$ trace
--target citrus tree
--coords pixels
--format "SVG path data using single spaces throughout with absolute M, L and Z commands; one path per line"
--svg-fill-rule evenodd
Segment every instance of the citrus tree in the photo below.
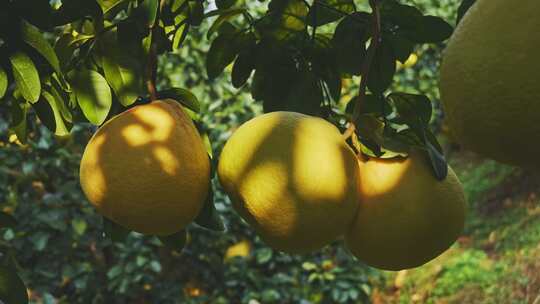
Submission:
M 25 145 L 32 130 L 39 130 L 41 124 L 50 130 L 58 142 L 52 149 L 58 152 L 56 163 L 39 165 L 46 172 L 74 160 L 69 158 L 69 142 L 75 134 L 88 134 L 88 125 L 101 126 L 116 116 L 160 99 L 173 99 L 186 109 L 205 143 L 214 175 L 223 143 L 219 136 L 229 131 L 223 128 L 233 116 L 239 123 L 258 113 L 258 107 L 243 107 L 248 95 L 238 93 L 222 101 L 243 105 L 228 108 L 226 113 L 211 108 L 192 88 L 199 84 L 191 83 L 189 73 L 200 72 L 200 62 L 192 62 L 193 42 L 205 37 L 213 41 L 203 56 L 208 86 L 225 72 L 230 78 L 226 88 L 214 90 L 212 99 L 221 99 L 220 90 L 238 89 L 250 92 L 252 100 L 260 103 L 264 112 L 287 111 L 317 116 L 336 126 L 354 152 L 368 157 L 391 159 L 418 148 L 428 159 L 432 180 L 445 180 L 449 173 L 442 150 L 430 128 L 432 106 L 429 98 L 420 92 L 414 93 L 392 90 L 392 85 L 398 62 L 405 64 L 415 50 L 426 44 L 444 42 L 452 33 L 453 27 L 440 17 L 426 14 L 412 4 L 393 0 L 349 1 L 323 1 L 273 0 L 268 3 L 248 3 L 232 1 L 146 0 L 76 0 L 52 1 L 8 0 L 0 2 L 0 97 L 2 101 L 2 118 L 9 123 L 2 130 L 15 142 Z M 2 248 L 0 299 L 7 303 L 23 303 L 27 301 L 26 289 L 17 274 L 17 249 L 6 242 Z M 193 221 L 208 230 L 225 231 L 223 220 L 216 211 L 214 199 L 223 199 L 223 193 L 214 191 L 219 183 L 215 178 L 202 208 Z M 185 228 L 177 232 L 157 235 L 160 241 L 176 252 L 180 252 L 190 237 Z M 104 217 L 102 229 L 111 241 L 124 241 L 129 230 Z M 164 74 L 176 64 L 186 67 L 180 75 L 185 86 L 178 87 Z M 29 221 L 33 219 L 15 219 L 8 209 L 0 217 L 1 227 L 14 227 L 17 221 Z M 76 231 L 102 230 L 100 221 L 90 222 L 91 227 L 75 220 L 70 223 Z M 460 8 L 458 19 L 473 2 L 465 0 Z M 44 202 L 53 206 L 58 198 L 46 196 Z M 354 93 L 342 86 L 353 81 Z M 260 262 L 268 258 L 269 252 L 261 251 Z M 349 94 L 351 101 L 343 102 L 343 93 Z M 66 229 L 61 222 L 51 229 Z M 148 263 L 149 268 L 161 267 Z M 40 186 L 35 184 L 37 196 Z M 316 265 L 305 265 L 313 270 Z M 177 54 L 172 60 L 169 53 Z M 71 200 L 84 200 L 77 196 Z

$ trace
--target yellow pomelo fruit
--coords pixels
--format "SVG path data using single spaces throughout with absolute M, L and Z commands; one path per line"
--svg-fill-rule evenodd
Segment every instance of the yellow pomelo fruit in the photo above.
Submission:
M 439 181 L 434 178 L 429 163 L 420 152 L 412 152 L 408 158 L 392 159 L 388 160 L 374 159 L 359 162 L 360 172 L 359 180 L 360 190 L 360 201 L 357 216 L 345 238 L 347 248 L 360 260 L 371 266 L 387 270 L 400 270 L 419 266 L 431 260 L 449 248 L 461 233 L 464 225 L 465 211 L 465 199 L 461 184 L 450 167 L 446 180 Z
M 357 207 L 358 195 L 357 187 L 358 165 L 356 156 L 343 139 L 338 129 L 333 125 L 323 119 L 292 112 L 271 112 L 257 117 L 247 122 L 237 129 L 223 149 L 218 167 L 219 180 L 231 199 L 236 210 L 254 229 L 269 246 L 288 253 L 306 253 L 323 247 L 345 233 L 353 218 Z
M 206 198 L 210 183 L 210 164 L 206 150 L 197 130 L 191 120 L 180 105 L 175 100 L 159 100 L 146 105 L 137 106 L 116 116 L 99 128 L 87 145 L 82 158 L 80 168 L 80 180 L 82 188 L 88 199 L 102 215 L 123 226 L 140 233 L 156 235 L 168 235 L 180 231 L 195 218 L 202 207 Z
M 450 130 L 464 147 L 490 158 L 511 164 L 540 167 L 540 126 L 537 122 L 540 110 L 540 37 L 537 33 L 540 28 L 540 19 L 538 15 L 540 8 L 540 1 L 536 0 L 511 1 L 503 0 L 478 0 L 470 9 L 459 24 L 448 45 L 443 58 L 440 88 L 442 101 Z

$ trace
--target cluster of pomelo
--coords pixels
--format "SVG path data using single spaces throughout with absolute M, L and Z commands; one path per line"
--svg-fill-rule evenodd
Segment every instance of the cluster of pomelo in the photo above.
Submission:
M 259 116 L 241 126 L 228 141 L 223 150 L 218 168 L 218 177 L 238 212 L 271 247 L 288 253 L 305 253 L 319 249 L 343 235 L 351 252 L 370 265 L 386 269 L 401 269 L 420 265 L 441 253 L 454 241 L 462 229 L 464 217 L 464 197 L 457 179 L 451 170 L 445 181 L 441 182 L 432 177 L 428 163 L 419 152 L 413 152 L 409 158 L 397 160 L 359 160 L 336 127 L 323 119 L 292 112 L 274 112 Z M 136 107 L 115 117 L 101 127 L 88 144 L 81 162 L 80 178 L 83 189 L 89 199 L 104 216 L 130 229 L 147 234 L 168 235 L 181 230 L 195 218 L 202 207 L 208 191 L 210 167 L 204 146 L 192 122 L 178 103 L 170 99 Z
M 347 144 L 337 128 L 323 119 L 292 112 L 272 112 L 252 119 L 236 130 L 223 149 L 218 168 L 219 179 L 237 211 L 270 247 L 289 253 L 306 253 L 321 248 L 339 238 L 344 238 L 346 247 L 359 259 L 370 265 L 384 269 L 396 270 L 418 266 L 439 255 L 455 241 L 464 226 L 465 198 L 459 181 L 451 168 L 443 181 L 436 180 L 422 151 L 412 150 L 408 157 L 388 160 L 359 158 Z M 535 14 L 540 8 L 540 0 L 526 0 L 517 5 L 511 1 L 495 0 L 479 0 L 460 23 L 446 51 L 441 72 L 441 91 L 449 125 L 456 139 L 470 149 L 498 160 L 516 164 L 538 166 L 540 127 L 537 119 L 540 108 L 540 57 L 536 55 L 540 40 L 540 19 Z M 81 162 L 80 175 L 82 187 L 90 202 L 106 217 L 130 229 L 147 234 L 168 235 L 184 229 L 197 215 L 203 206 L 210 184 L 210 163 L 204 145 L 192 121 L 179 104 L 170 99 L 136 107 L 115 117 L 102 126 L 89 142 Z

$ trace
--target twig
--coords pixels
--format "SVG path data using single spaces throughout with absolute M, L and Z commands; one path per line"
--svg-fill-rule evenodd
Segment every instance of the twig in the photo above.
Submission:
M 156 79 L 157 59 L 157 47 L 155 42 L 154 35 L 152 35 L 148 58 L 147 71 L 147 79 L 146 83 L 148 92 L 150 96 L 150 100 L 153 101 L 157 99 Z
M 157 38 L 156 40 L 157 34 L 158 23 L 159 17 L 159 13 L 162 9 L 164 4 L 164 0 L 161 0 L 159 6 L 158 12 L 158 16 L 156 16 L 156 21 L 151 29 L 151 38 L 148 56 L 147 71 L 147 79 L 146 83 L 148 92 L 150 96 L 150 101 L 153 101 L 157 99 L 156 79 L 157 75 Z
M 347 129 L 343 135 L 346 140 L 355 132 L 356 128 L 355 124 L 360 115 L 362 106 L 365 99 L 370 68 L 375 56 L 378 47 L 380 43 L 381 33 L 380 2 L 377 0 L 370 0 L 370 4 L 372 8 L 373 23 L 372 36 L 366 57 L 362 65 L 361 78 L 359 94 L 353 113 L 352 118 Z

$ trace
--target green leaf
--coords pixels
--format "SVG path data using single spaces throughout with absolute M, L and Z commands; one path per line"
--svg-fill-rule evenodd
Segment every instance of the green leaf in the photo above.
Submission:
M 369 31 L 370 15 L 366 13 L 360 12 L 347 17 L 340 22 L 336 28 L 332 40 L 332 44 L 335 51 L 335 57 L 337 61 L 337 66 L 342 73 L 356 75 L 360 75 L 364 59 L 366 53 L 365 44 L 369 36 Z
M 75 52 L 79 46 L 89 40 L 94 38 L 94 36 L 90 35 L 79 34 L 75 36 L 70 33 L 66 33 L 61 35 L 59 39 L 55 42 L 54 50 L 56 54 L 62 68 L 66 68 L 69 64 Z
M 386 43 L 381 43 L 377 49 L 374 58 L 373 62 L 371 64 L 369 74 L 367 79 L 368 87 L 373 93 L 378 94 L 382 94 L 392 83 L 393 77 L 395 73 L 396 69 L 396 59 L 394 53 L 390 44 Z
M 70 96 L 61 86 L 61 82 L 54 77 L 52 79 L 52 85 L 50 88 L 50 92 L 54 97 L 57 102 L 58 109 L 64 120 L 70 123 L 73 122 L 73 116 L 70 109 L 66 103 L 66 101 L 69 102 Z M 74 101 L 74 106 L 76 103 Z
M 26 115 L 25 113 L 26 109 L 25 104 L 24 106 L 25 101 L 17 99 L 11 103 L 10 109 L 10 113 L 11 117 L 10 126 L 13 127 L 18 125 L 25 119 Z
M 188 233 L 186 230 L 182 230 L 174 234 L 166 236 L 158 236 L 158 237 L 162 244 L 169 248 L 169 249 L 177 251 L 177 252 L 181 252 L 187 243 L 188 237 Z
M 61 111 L 63 100 L 59 100 L 51 93 L 44 89 L 42 92 L 42 96 L 38 102 L 32 105 L 41 121 L 43 122 L 48 129 L 55 133 L 55 135 L 62 136 L 68 135 L 70 132 L 62 116 Z
M 12 113 L 15 111 L 19 112 L 15 115 L 20 115 L 20 120 L 19 118 L 12 128 L 19 140 L 25 145 L 27 141 L 28 132 L 27 119 L 27 114 L 29 106 L 25 101 L 19 102 L 18 100 L 12 103 L 12 107 L 11 109 Z
M 195 0 L 197 1 L 190 1 L 188 2 L 189 8 L 189 14 L 188 23 L 191 25 L 195 26 L 199 26 L 202 22 L 204 18 L 204 7 L 202 1 L 201 1 Z
M 176 12 L 185 5 L 187 4 L 188 0 L 173 0 L 171 7 L 171 11 L 174 12 Z
M 226 228 L 214 205 L 214 193 L 211 186 L 210 187 L 207 198 L 204 205 L 202 209 L 194 221 L 197 224 L 202 227 L 210 230 L 224 232 Z
M 127 4 L 132 0 L 97 0 L 97 1 L 101 8 L 104 16 L 109 19 L 111 19 L 118 14 L 118 12 L 127 7 Z
M 413 51 L 414 49 L 415 43 L 410 40 L 406 36 L 399 33 L 395 33 L 397 34 L 384 35 L 382 39 L 389 42 L 393 51 L 395 58 L 401 62 L 401 63 L 405 63 Z
M 425 144 L 427 152 L 435 178 L 441 181 L 445 179 L 448 173 L 448 166 L 444 154 L 438 150 L 437 146 L 439 145 L 434 136 L 430 141 L 430 136 L 424 135 Z M 436 145 L 432 144 L 432 140 L 435 139 Z
M 69 76 L 71 79 L 72 88 L 75 93 L 77 101 L 85 117 L 92 123 L 96 125 L 101 125 L 105 120 L 110 110 L 112 103 L 112 99 L 111 90 L 105 78 L 95 71 L 86 69 L 82 69 L 80 70 L 71 72 Z
M 214 33 L 218 31 L 221 25 L 228 21 L 232 18 L 238 15 L 245 13 L 247 11 L 244 9 L 228 9 L 222 11 L 219 16 L 213 23 L 207 32 L 207 38 L 208 38 Z
M 335 102 L 339 101 L 341 97 L 342 83 L 341 75 L 340 75 L 339 71 L 334 68 L 328 67 L 330 68 L 325 69 L 322 76 L 326 85 L 329 90 L 331 96 Z
M 151 28 L 153 27 L 156 21 L 158 11 L 159 7 L 159 0 L 144 0 L 137 9 L 136 15 L 138 19 L 138 21 L 145 25 L 146 27 Z
M 52 24 L 52 13 L 53 11 L 50 5 L 50 1 L 44 0 L 19 0 L 15 1 L 12 1 L 15 11 L 11 12 L 23 18 L 31 23 L 36 26 L 42 29 L 49 30 Z
M 430 43 L 441 42 L 447 39 L 452 35 L 453 31 L 453 27 L 440 17 L 432 16 L 424 16 L 418 21 L 417 25 L 413 32 L 408 33 L 409 38 L 413 41 L 419 43 Z
M 476 0 L 462 0 L 462 1 L 458 9 L 457 16 L 457 22 L 455 23 L 459 23 L 469 9 L 475 4 Z
M 257 23 L 257 29 L 262 35 L 279 41 L 284 41 L 295 37 L 299 34 L 304 33 L 307 25 L 306 20 L 308 13 L 308 9 L 305 3 L 301 0 L 272 0 L 269 4 L 269 8 L 268 15 L 266 16 Z
M 220 75 L 223 71 L 235 58 L 239 52 L 239 48 L 235 40 L 233 35 L 220 34 L 212 43 L 210 48 L 207 54 L 206 63 L 206 68 L 209 79 L 213 79 Z
M 94 0 L 62 0 L 62 5 L 59 9 L 54 12 L 54 19 L 53 21 L 55 26 L 64 25 L 83 18 L 87 16 L 91 16 L 95 18 L 102 18 L 103 13 L 101 8 L 98 3 Z
M 24 20 L 21 20 L 20 27 L 20 36 L 23 41 L 30 46 L 36 50 L 39 54 L 43 56 L 55 71 L 59 74 L 61 74 L 60 64 L 58 59 L 54 50 L 51 46 L 46 40 L 38 29 L 29 23 Z
M 384 96 L 378 95 L 367 94 L 364 99 L 361 106 L 360 111 L 361 114 L 375 114 L 382 117 L 386 116 L 392 112 L 392 107 Z M 347 105 L 346 109 L 346 113 L 353 114 L 355 107 L 358 101 L 359 96 L 355 96 L 355 97 L 351 99 Z
M 6 72 L 4 68 L 0 65 L 0 99 L 3 98 L 7 90 L 8 86 L 8 77 Z
M 186 89 L 180 88 L 168 88 L 170 89 L 163 90 L 158 92 L 158 99 L 165 99 L 169 98 L 179 102 L 184 106 L 189 109 L 195 112 L 200 113 L 200 104 L 196 96 L 190 91 Z
M 173 40 L 172 47 L 173 50 L 177 50 L 179 49 L 186 38 L 190 28 L 190 25 L 187 23 L 183 23 L 177 30 L 175 33 Z
M 12 228 L 16 226 L 17 224 L 17 222 L 15 218 L 11 215 L 4 212 L 0 212 L 0 229 L 5 228 Z
M 386 0 L 382 2 L 381 11 L 382 23 L 386 23 L 389 22 L 394 25 L 398 25 L 400 28 L 415 28 L 417 25 L 418 19 L 422 17 L 422 14 L 420 10 L 414 6 L 407 5 L 401 4 L 394 0 Z
M 32 103 L 38 102 L 40 96 L 41 90 L 41 85 L 39 75 L 37 70 L 34 64 L 30 58 L 24 53 L 20 51 L 16 51 L 16 52 L 9 56 L 9 60 L 12 66 L 12 71 L 17 87 L 21 94 L 24 99 Z
M 6 304 L 24 304 L 28 303 L 28 297 L 26 287 L 24 283 L 20 278 L 13 266 L 0 265 L 0 300 Z
M 82 236 L 86 231 L 87 227 L 87 223 L 84 219 L 80 218 L 76 218 L 71 220 L 71 224 L 72 228 L 74 231 L 78 236 Z
M 112 88 L 121 104 L 126 107 L 134 103 L 142 93 L 143 83 L 143 68 L 141 64 L 143 58 L 136 58 L 132 52 L 127 52 L 123 49 L 118 40 L 118 34 L 114 31 L 110 31 L 101 39 L 102 59 L 102 63 L 105 77 Z
M 251 75 L 255 67 L 255 59 L 252 53 L 248 50 L 241 52 L 240 53 L 234 63 L 231 76 L 233 86 L 236 88 L 239 88 L 245 84 Z
M 356 9 L 355 5 L 353 0 L 316 0 L 313 5 L 312 5 L 307 18 L 309 25 L 314 26 L 319 26 L 327 24 L 338 20 L 345 15 L 342 13 L 349 14 L 353 13 Z
M 236 2 L 236 0 L 216 0 L 215 2 L 218 9 L 227 9 L 234 5 Z
M 431 101 L 426 96 L 422 95 L 403 93 L 391 93 L 388 97 L 395 105 L 398 115 L 410 126 L 414 128 L 424 127 L 428 126 L 432 115 L 432 108 Z
M 369 114 L 361 114 L 355 123 L 356 127 L 356 131 L 360 138 L 365 138 L 370 140 L 374 142 L 380 146 L 383 142 L 384 138 L 383 135 L 384 127 L 384 123 L 378 119 L 375 115 Z
M 104 236 L 108 238 L 113 242 L 123 242 L 128 235 L 131 231 L 128 229 L 123 227 L 108 219 L 104 217 L 103 218 L 103 222 Z
M 268 262 L 272 259 L 273 253 L 272 249 L 268 248 L 261 248 L 257 250 L 255 254 L 256 260 L 258 264 L 264 264 Z

